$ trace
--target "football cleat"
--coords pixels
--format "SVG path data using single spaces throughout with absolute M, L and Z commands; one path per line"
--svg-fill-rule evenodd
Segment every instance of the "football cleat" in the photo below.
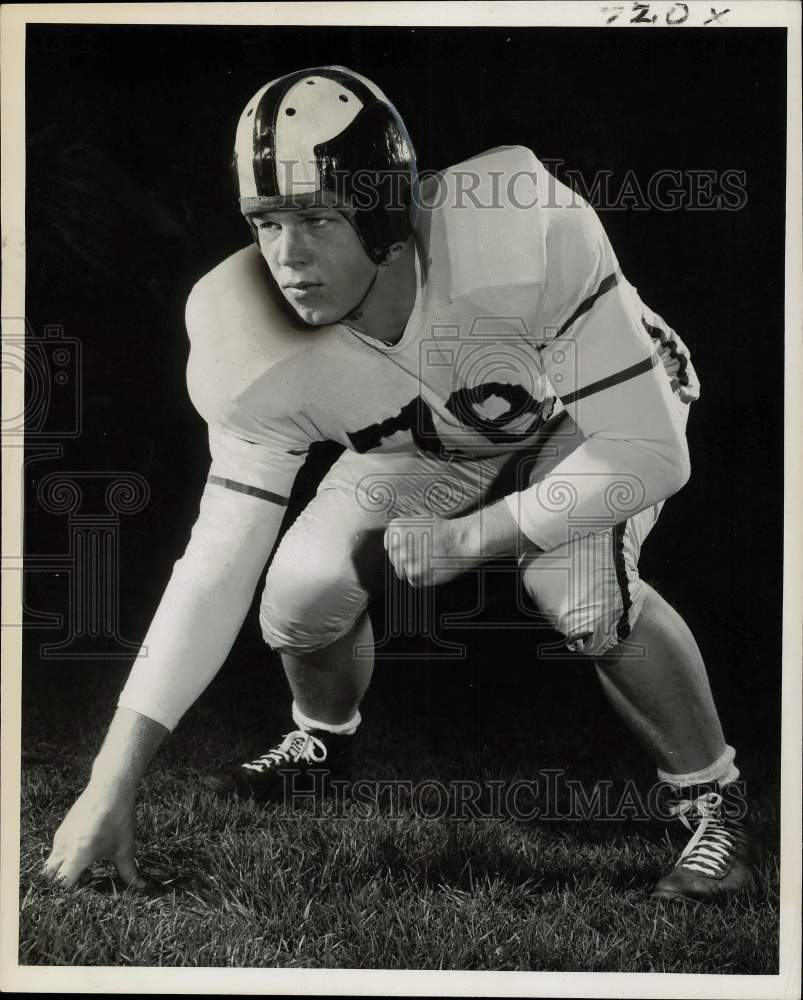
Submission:
M 332 789 L 332 780 L 345 780 L 349 777 L 354 736 L 334 734 L 318 730 L 311 731 L 293 730 L 285 735 L 279 743 L 253 760 L 237 765 L 231 765 L 215 774 L 205 776 L 202 780 L 207 787 L 221 795 L 272 801 L 286 800 L 295 794 L 322 796 Z
M 708 791 L 693 798 L 681 799 L 670 806 L 670 810 L 693 834 L 672 871 L 657 883 L 652 894 L 653 898 L 698 902 L 720 900 L 751 884 L 755 878 L 760 849 L 751 830 L 743 819 L 731 815 L 723 805 L 723 795 L 715 791 Z

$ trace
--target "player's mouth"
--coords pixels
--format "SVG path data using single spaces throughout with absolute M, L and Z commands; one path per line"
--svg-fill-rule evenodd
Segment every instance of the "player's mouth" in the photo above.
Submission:
M 302 298 L 323 286 L 319 283 L 309 282 L 304 281 L 285 284 L 282 289 L 294 296 Z

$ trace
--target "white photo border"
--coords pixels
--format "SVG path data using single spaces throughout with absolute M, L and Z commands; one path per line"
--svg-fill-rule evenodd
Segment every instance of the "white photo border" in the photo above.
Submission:
M 21 650 L 21 628 L 3 628 L 2 671 L 2 834 L 0 838 L 0 985 L 4 991 L 45 992 L 308 994 L 333 995 L 624 997 L 800 997 L 801 884 L 801 611 L 803 607 L 803 441 L 803 348 L 801 342 L 801 247 L 801 6 L 793 0 L 686 0 L 692 16 L 675 29 L 617 21 L 616 26 L 647 30 L 680 30 L 703 25 L 710 12 L 728 8 L 727 27 L 787 27 L 786 327 L 782 790 L 780 970 L 778 976 L 723 976 L 644 973 L 446 972 L 350 970 L 113 968 L 109 967 L 27 967 L 18 965 L 18 931 Z M 534 3 L 253 3 L 33 4 L 5 5 L 2 10 L 2 139 L 3 317 L 25 315 L 25 89 L 25 29 L 32 23 L 261 25 L 364 25 L 605 27 L 607 2 L 544 2 Z M 3 622 L 22 620 L 22 570 L 12 556 L 22 553 L 22 446 L 17 442 L 3 441 L 2 462 Z M 3 364 L 4 412 L 21 413 L 24 387 L 20 373 Z M 655 9 L 672 5 L 654 2 Z

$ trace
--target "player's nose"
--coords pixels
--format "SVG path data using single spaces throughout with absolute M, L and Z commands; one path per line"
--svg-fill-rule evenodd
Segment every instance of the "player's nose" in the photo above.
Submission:
M 303 235 L 299 227 L 291 225 L 285 225 L 282 230 L 278 243 L 277 252 L 277 260 L 280 266 L 292 268 L 307 263 L 308 253 Z

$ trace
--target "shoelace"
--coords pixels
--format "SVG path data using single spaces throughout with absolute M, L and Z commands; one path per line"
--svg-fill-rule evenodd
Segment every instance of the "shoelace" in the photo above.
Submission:
M 669 810 L 694 834 L 681 854 L 679 862 L 684 868 L 709 876 L 720 876 L 724 873 L 736 844 L 738 823 L 734 820 L 723 819 L 720 808 L 724 797 L 716 792 L 708 792 L 695 799 L 683 800 L 672 805 Z M 696 830 L 687 817 L 690 813 L 699 821 Z
M 290 732 L 283 737 L 281 743 L 253 761 L 242 765 L 246 769 L 260 771 L 283 764 L 298 763 L 320 763 L 326 760 L 327 752 L 325 744 L 310 733 L 300 730 Z

